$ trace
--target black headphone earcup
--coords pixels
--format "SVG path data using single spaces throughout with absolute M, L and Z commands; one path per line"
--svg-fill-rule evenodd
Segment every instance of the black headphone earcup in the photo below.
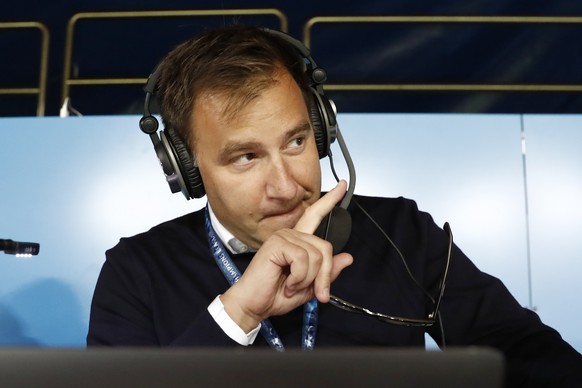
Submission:
M 332 101 L 328 99 L 322 94 L 319 93 L 316 89 L 312 88 L 313 96 L 310 108 L 310 118 L 314 130 L 314 134 L 320 159 L 329 156 L 331 144 L 336 140 L 337 134 L 337 125 L 335 107 Z
M 327 156 L 328 150 L 328 140 L 327 129 L 325 125 L 321 114 L 321 110 L 316 99 L 314 98 L 311 103 L 310 110 L 310 118 L 314 133 L 315 140 L 320 160 L 326 156 Z
M 168 140 L 170 143 L 173 151 L 179 164 L 180 171 L 182 174 L 188 192 L 192 198 L 200 198 L 204 196 L 205 192 L 201 176 L 199 170 L 195 165 L 192 158 L 188 147 L 172 128 L 166 128 L 165 132 L 168 136 Z

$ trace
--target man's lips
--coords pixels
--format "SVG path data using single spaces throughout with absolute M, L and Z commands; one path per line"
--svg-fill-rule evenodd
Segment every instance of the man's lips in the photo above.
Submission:
M 264 213 L 264 218 L 290 217 L 294 217 L 298 215 L 300 216 L 303 212 L 303 208 L 301 204 L 301 202 L 293 207 L 288 208 L 284 209 L 278 209 L 270 211 Z

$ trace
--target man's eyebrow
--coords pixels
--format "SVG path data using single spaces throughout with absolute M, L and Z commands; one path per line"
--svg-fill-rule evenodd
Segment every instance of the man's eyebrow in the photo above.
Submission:
M 247 152 L 250 150 L 255 150 L 261 147 L 261 143 L 253 141 L 248 142 L 239 143 L 237 142 L 230 142 L 220 149 L 218 156 L 219 160 L 223 162 L 227 162 L 233 154 L 236 154 L 242 152 Z
M 290 139 L 297 135 L 298 134 L 311 130 L 311 126 L 309 122 L 304 122 L 293 128 L 291 129 L 285 133 L 285 139 Z

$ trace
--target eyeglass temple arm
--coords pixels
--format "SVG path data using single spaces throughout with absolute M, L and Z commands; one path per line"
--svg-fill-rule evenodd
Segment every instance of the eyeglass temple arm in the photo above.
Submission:
M 443 229 L 449 234 L 449 240 L 447 252 L 447 259 L 445 268 L 441 282 L 440 288 L 440 292 L 434 309 L 434 313 L 430 314 L 428 318 L 435 319 L 439 311 L 441 301 L 445 290 L 446 282 L 452 254 L 453 238 L 452 231 L 448 222 L 445 222 Z
M 399 325 L 408 326 L 429 326 L 433 325 L 434 321 L 430 320 L 420 319 L 406 318 L 394 316 L 390 316 L 374 312 L 366 308 L 355 305 L 336 296 L 330 294 L 330 303 L 336 307 L 348 311 L 368 315 L 376 318 L 382 321 Z

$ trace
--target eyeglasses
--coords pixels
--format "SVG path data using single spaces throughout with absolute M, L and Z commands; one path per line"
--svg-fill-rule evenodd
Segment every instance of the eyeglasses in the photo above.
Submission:
M 375 312 L 366 308 L 353 304 L 334 295 L 330 295 L 330 304 L 343 310 L 353 313 L 364 314 L 375 318 L 383 322 L 402 326 L 425 327 L 432 326 L 436 321 L 439 311 L 440 304 L 444 293 L 452 252 L 453 240 L 453 235 L 449 224 L 445 222 L 444 227 L 449 236 L 446 264 L 440 284 L 440 288 L 436 302 L 432 296 L 416 281 L 406 263 L 402 254 L 389 237 L 382 230 L 382 232 L 396 250 L 403 262 L 409 275 L 416 285 L 421 288 L 424 292 L 434 304 L 433 310 L 426 319 L 416 318 L 408 318 L 389 315 Z

